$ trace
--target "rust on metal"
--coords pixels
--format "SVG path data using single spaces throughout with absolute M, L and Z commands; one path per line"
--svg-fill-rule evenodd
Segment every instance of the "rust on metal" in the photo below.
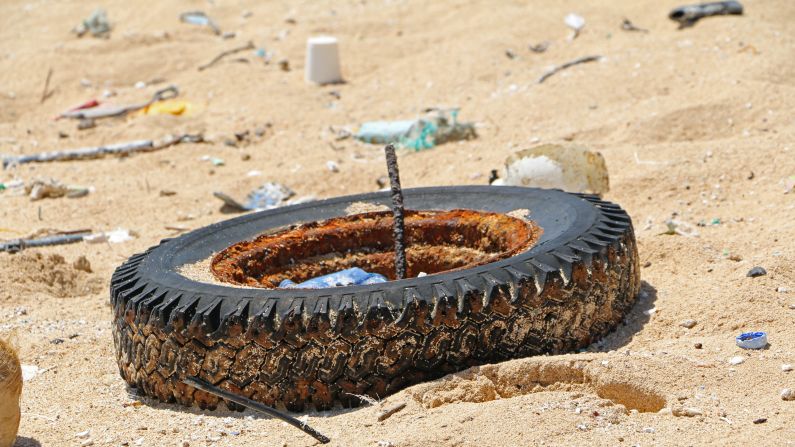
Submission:
M 347 268 L 357 267 L 395 279 L 395 261 L 392 212 L 381 211 L 334 218 L 328 220 L 295 225 L 279 232 L 261 235 L 253 240 L 237 243 L 218 253 L 212 260 L 211 271 L 217 279 L 227 283 L 275 289 L 284 278 L 299 282 Z M 507 258 L 532 247 L 538 240 L 543 231 L 537 224 L 503 214 L 470 210 L 457 209 L 449 211 L 405 211 L 405 240 L 407 247 L 407 277 L 415 277 L 421 272 L 431 274 L 460 269 L 466 269 Z

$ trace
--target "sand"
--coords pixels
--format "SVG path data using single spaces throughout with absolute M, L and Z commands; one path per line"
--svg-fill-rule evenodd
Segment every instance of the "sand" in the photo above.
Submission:
M 795 363 L 795 191 L 785 195 L 785 179 L 795 174 L 795 59 L 795 2 L 745 0 L 746 15 L 706 19 L 683 31 L 665 16 L 679 1 L 545 2 L 386 1 L 326 2 L 102 2 L 114 26 L 110 39 L 78 38 L 68 32 L 101 3 L 7 0 L 0 5 L 0 153 L 23 154 L 201 131 L 214 143 L 177 145 L 162 151 L 125 158 L 29 165 L 0 173 L 0 180 L 48 178 L 96 187 L 87 197 L 40 200 L 0 193 L 0 239 L 16 238 L 42 228 L 110 230 L 119 227 L 135 230 L 140 237 L 120 244 L 77 244 L 0 255 L 0 337 L 14 336 L 22 363 L 46 370 L 24 384 L 19 445 L 191 445 L 313 445 L 314 440 L 293 428 L 254 413 L 206 412 L 132 398 L 118 374 L 111 337 L 107 287 L 112 270 L 129 256 L 179 232 L 227 219 L 212 191 L 241 195 L 265 181 L 283 182 L 302 196 L 328 197 L 374 191 L 385 170 L 381 148 L 336 138 L 329 126 L 354 126 L 366 120 L 413 118 L 426 106 L 460 105 L 461 119 L 478 122 L 479 138 L 399 155 L 403 186 L 479 184 L 513 152 L 536 143 L 573 143 L 601 151 L 608 164 L 611 189 L 605 197 L 626 207 L 636 225 L 644 284 L 639 302 L 618 331 L 580 354 L 519 360 L 489 366 L 404 390 L 373 407 L 308 414 L 308 421 L 340 446 L 673 445 L 791 445 L 795 439 L 795 402 L 780 398 L 782 388 L 795 388 L 795 372 L 782 372 L 781 364 Z M 99 121 L 94 129 L 77 130 L 75 121 L 51 120 L 59 112 L 111 90 L 114 103 L 141 102 L 172 82 L 200 111 L 189 116 L 139 116 Z M 316 87 L 303 81 L 303 52 L 308 35 L 337 35 L 346 85 Z M 177 20 L 180 12 L 202 8 L 235 37 L 227 40 Z M 269 66 L 250 53 L 240 53 L 201 72 L 196 69 L 222 51 L 250 41 L 274 54 Z M 742 351 L 733 338 L 745 330 L 767 330 L 771 345 L 762 351 Z M 587 55 L 602 55 L 602 61 L 574 66 L 536 84 L 548 67 Z M 571 42 L 562 18 L 574 10 L 587 20 L 581 35 Z M 699 237 L 664 235 L 670 217 L 693 225 Z M 380 423 L 380 409 L 403 401 L 407 407 Z M 624 16 L 649 33 L 627 32 L 619 27 Z M 50 67 L 52 95 L 41 103 L 43 85 Z M 232 147 L 223 142 L 248 129 L 250 136 Z M 80 255 L 90 260 L 91 273 L 73 267 Z M 527 46 L 549 40 L 548 51 L 534 54 Z M 745 273 L 758 264 L 768 272 L 752 279 Z M 224 167 L 199 159 L 205 155 L 224 159 Z M 287 58 L 291 71 L 284 71 L 274 62 Z M 338 174 L 326 169 L 328 160 L 338 164 Z M 689 318 L 697 322 L 690 330 L 679 323 Z

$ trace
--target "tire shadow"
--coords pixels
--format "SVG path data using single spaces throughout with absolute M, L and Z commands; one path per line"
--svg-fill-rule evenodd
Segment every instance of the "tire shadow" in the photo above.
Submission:
M 646 281 L 641 281 L 641 287 L 635 303 L 632 308 L 615 330 L 600 340 L 589 346 L 586 350 L 588 352 L 605 352 L 618 349 L 630 343 L 633 339 L 651 319 L 651 314 L 650 310 L 654 308 L 657 297 L 657 289 Z
M 41 447 L 41 443 L 33 438 L 21 436 L 17 436 L 13 447 Z

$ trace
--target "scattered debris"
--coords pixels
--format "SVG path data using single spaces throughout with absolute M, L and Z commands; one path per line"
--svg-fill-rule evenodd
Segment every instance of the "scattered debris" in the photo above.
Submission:
M 626 31 L 639 32 L 648 33 L 647 29 L 640 28 L 634 25 L 629 19 L 625 18 L 624 18 L 621 25 L 621 29 Z
M 73 29 L 73 32 L 80 38 L 88 32 L 94 37 L 108 38 L 111 30 L 110 24 L 108 20 L 106 10 L 99 8 L 94 11 L 91 15 L 80 24 Z
M 681 6 L 673 9 L 669 14 L 670 19 L 679 23 L 679 29 L 686 28 L 692 26 L 699 20 L 706 17 L 718 15 L 742 15 L 743 11 L 743 6 L 737 1 L 721 1 Z
M 264 413 L 277 418 L 303 431 L 324 444 L 329 443 L 330 439 L 303 422 L 293 417 L 261 403 L 249 399 L 219 388 L 197 377 L 190 377 L 183 379 L 183 383 L 196 388 L 200 390 L 217 396 L 254 410 Z
M 406 407 L 406 402 L 400 402 L 383 409 L 378 413 L 378 422 L 382 422 L 398 412 L 402 410 Z
M 163 197 L 167 197 L 176 195 L 176 191 L 170 190 L 160 190 L 159 195 L 159 196 Z
M 535 53 L 544 53 L 548 49 L 550 45 L 550 41 L 544 41 L 534 45 L 529 45 L 529 50 Z
M 553 67 L 546 72 L 538 79 L 537 83 L 539 84 L 543 83 L 546 79 L 563 70 L 579 64 L 597 61 L 601 60 L 602 56 L 594 55 L 596 56 L 587 56 L 581 57 L 565 63 L 561 65 Z
M 781 366 L 781 370 L 784 372 L 788 372 L 793 371 L 793 365 L 789 364 L 782 364 Z
M 507 158 L 505 164 L 505 172 L 503 178 L 494 180 L 491 185 L 499 185 L 554 188 L 558 188 L 571 192 L 584 192 L 589 191 L 596 194 L 603 194 L 609 191 L 609 179 L 605 162 L 600 152 L 593 152 L 579 146 L 550 144 L 543 144 L 534 147 L 516 152 Z
M 762 349 L 768 345 L 767 333 L 759 331 L 761 332 L 749 332 L 743 333 L 739 335 L 735 338 L 737 346 L 744 349 Z
M 3 157 L 3 167 L 36 162 L 44 162 L 102 158 L 106 155 L 118 155 L 125 156 L 139 152 L 149 152 L 158 150 L 181 143 L 200 143 L 205 141 L 202 134 L 185 134 L 177 136 L 168 136 L 155 143 L 151 140 L 139 140 L 125 143 L 113 144 L 103 146 L 80 148 L 75 150 L 50 152 L 28 155 Z
M 672 416 L 683 417 L 681 416 L 688 417 L 692 417 L 699 416 L 703 415 L 703 411 L 701 409 L 693 407 L 676 407 L 672 409 Z
M 755 266 L 747 272 L 746 276 L 754 278 L 755 277 L 763 276 L 767 274 L 767 272 L 763 267 L 759 266 Z
M 758 418 L 753 421 L 754 424 L 761 424 L 767 422 L 767 418 Z
M 70 111 L 65 112 L 60 115 L 61 117 L 70 118 L 81 120 L 114 117 L 120 117 L 145 108 L 155 103 L 176 98 L 179 94 L 179 90 L 174 84 L 155 92 L 151 99 L 143 103 L 123 105 L 100 105 L 97 101 L 95 106 L 88 106 L 92 101 Z
M 739 365 L 745 362 L 745 358 L 741 356 L 735 356 L 730 359 L 729 362 L 732 365 Z
M 334 173 L 338 173 L 340 171 L 339 167 L 337 163 L 331 160 L 327 161 L 326 166 L 328 170 Z
M 64 118 L 77 111 L 98 106 L 100 103 L 95 99 L 93 99 L 88 101 L 77 106 L 71 108 L 55 117 L 54 119 L 57 120 L 61 118 Z
M 377 273 L 370 273 L 365 271 L 358 267 L 354 267 L 329 274 L 313 278 L 297 284 L 293 281 L 289 279 L 285 279 L 279 284 L 279 288 L 294 289 L 317 289 L 335 287 L 340 287 L 354 285 L 365 285 L 382 283 L 387 282 L 387 278 Z
M 682 321 L 680 324 L 680 326 L 688 329 L 691 329 L 696 326 L 697 322 L 696 320 L 689 319 Z
M 195 112 L 198 108 L 192 103 L 185 100 L 169 99 L 165 99 L 150 104 L 138 110 L 136 114 L 143 115 L 169 115 L 180 116 L 189 115 Z
M 223 51 L 216 56 L 209 62 L 198 67 L 198 70 L 201 71 L 211 67 L 224 58 L 230 55 L 249 50 L 254 50 L 255 46 L 251 40 L 246 45 L 228 50 Z
M 690 224 L 686 222 L 674 219 L 666 219 L 665 222 L 667 230 L 659 235 L 676 235 L 688 237 L 698 237 L 699 233 L 695 229 L 695 227 Z
M 83 237 L 83 240 L 89 243 L 100 243 L 104 242 L 113 243 L 120 243 L 128 241 L 139 235 L 135 232 L 120 228 L 115 229 L 117 230 L 91 234 Z
M 506 49 L 505 52 L 506 57 L 507 57 L 512 60 L 516 58 L 517 57 L 515 53 L 510 49 Z
M 277 64 L 281 70 L 285 72 L 289 72 L 290 71 L 290 67 L 289 60 L 287 59 L 282 59 L 277 62 Z
M 570 41 L 572 41 L 578 37 L 580 32 L 585 24 L 585 19 L 581 16 L 577 14 L 573 13 L 569 13 L 564 17 L 564 22 L 567 26 L 573 30 L 572 34 L 569 38 Z
M 213 20 L 208 17 L 203 11 L 191 11 L 180 14 L 180 21 L 184 23 L 201 26 L 205 26 L 210 28 L 216 35 L 221 35 L 222 33 L 220 29 Z
M 49 90 L 50 81 L 53 73 L 53 69 L 49 67 L 45 81 L 42 93 L 40 100 L 40 103 L 44 103 L 54 92 Z
M 788 178 L 784 179 L 783 183 L 784 185 L 784 194 L 788 194 L 791 192 L 795 192 L 795 176 L 789 176 Z
M 42 369 L 35 365 L 28 365 L 22 364 L 21 366 L 22 378 L 24 382 L 28 382 L 37 376 L 49 370 L 50 369 Z
M 306 81 L 322 85 L 339 83 L 343 81 L 340 69 L 337 38 L 328 36 L 322 36 L 308 38 L 306 48 L 305 75 Z
M 90 129 L 96 127 L 96 123 L 95 119 L 91 118 L 81 118 L 79 122 L 78 121 L 77 129 L 80 130 L 85 130 Z
M 211 162 L 212 165 L 217 167 L 220 166 L 224 166 L 225 164 L 224 160 L 220 158 L 216 157 L 212 157 L 209 155 L 204 155 L 200 157 L 201 162 L 202 161 L 207 161 Z
M 464 123 L 458 122 L 459 108 L 443 109 L 439 108 L 429 108 L 424 110 L 426 116 L 416 120 L 364 122 L 355 136 L 360 141 L 376 144 L 388 144 L 393 143 L 416 150 L 427 149 L 446 142 L 472 139 L 478 137 L 473 123 Z
M 75 198 L 84 197 L 93 191 L 93 187 L 87 187 L 63 184 L 53 179 L 47 180 L 36 180 L 25 186 L 25 193 L 29 195 L 31 201 L 35 201 L 47 198 L 62 198 L 60 197 Z
M 694 346 L 695 349 L 701 349 L 703 348 L 703 344 L 701 343 L 695 343 Z
M 787 401 L 791 401 L 795 400 L 795 390 L 788 388 L 786 388 L 781 390 L 780 396 L 782 400 Z
M 65 234 L 28 239 L 14 239 L 4 242 L 0 242 L 0 252 L 16 253 L 26 248 L 68 244 L 83 241 L 85 237 L 89 236 L 91 232 L 78 232 L 80 233 Z
M 245 202 L 238 201 L 223 192 L 213 192 L 214 196 L 220 199 L 224 202 L 224 207 L 227 207 L 236 212 L 255 211 L 271 209 L 290 204 L 289 201 L 296 193 L 288 187 L 282 184 L 269 182 L 257 189 L 249 193 Z

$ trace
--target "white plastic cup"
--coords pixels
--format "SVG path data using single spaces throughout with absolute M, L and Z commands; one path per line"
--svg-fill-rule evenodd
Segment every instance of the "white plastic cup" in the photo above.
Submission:
M 324 84 L 337 83 L 342 81 L 340 69 L 337 38 L 328 36 L 321 36 L 317 37 L 312 37 L 307 40 L 307 45 L 305 69 L 305 77 L 307 81 L 319 84 Z

